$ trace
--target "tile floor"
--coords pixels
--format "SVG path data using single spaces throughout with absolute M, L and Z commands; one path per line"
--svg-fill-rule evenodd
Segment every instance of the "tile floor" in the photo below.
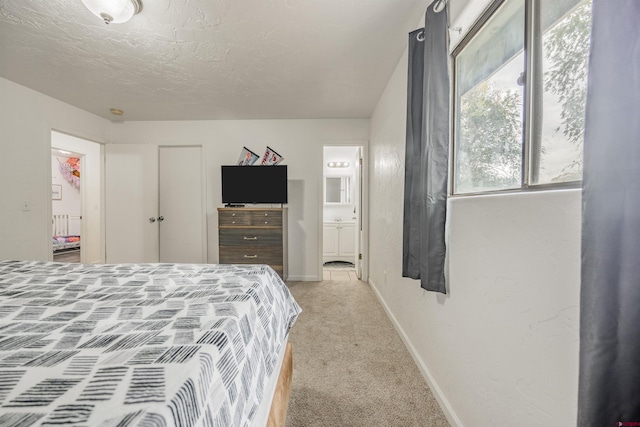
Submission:
M 323 270 L 323 280 L 348 281 L 356 281 L 358 280 L 355 269 L 345 268 L 338 268 L 325 267 Z

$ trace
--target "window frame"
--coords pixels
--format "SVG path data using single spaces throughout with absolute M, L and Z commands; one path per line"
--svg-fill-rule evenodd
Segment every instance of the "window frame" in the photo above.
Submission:
M 542 73 L 542 36 L 540 29 L 540 0 L 525 0 L 524 47 L 525 63 L 524 67 L 525 79 L 523 102 L 524 107 L 523 116 L 522 157 L 520 187 L 514 188 L 465 192 L 457 192 L 456 188 L 458 128 L 457 124 L 459 107 L 457 103 L 458 96 L 457 73 L 457 57 L 493 16 L 508 0 L 493 0 L 480 15 L 469 29 L 465 35 L 451 52 L 450 59 L 450 68 L 452 72 L 453 89 L 451 93 L 451 125 L 449 191 L 449 197 L 458 197 L 494 194 L 571 189 L 581 188 L 583 180 L 578 180 L 552 183 L 532 184 L 533 175 L 539 173 L 540 167 L 541 139 L 533 135 L 535 128 L 534 123 L 543 119 L 535 115 L 533 97 L 536 79 L 529 76 L 541 77 Z

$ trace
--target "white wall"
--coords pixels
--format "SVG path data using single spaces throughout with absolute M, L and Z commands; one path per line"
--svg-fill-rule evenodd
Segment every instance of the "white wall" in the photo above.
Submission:
M 284 157 L 283 164 L 288 165 L 289 193 L 288 243 L 289 249 L 289 280 L 321 280 L 321 269 L 318 239 L 322 236 L 322 172 L 323 144 L 368 145 L 369 120 L 222 120 L 215 121 L 131 122 L 113 124 L 113 140 L 119 143 L 135 143 L 165 145 L 203 145 L 206 162 L 208 261 L 214 263 L 218 261 L 217 208 L 221 207 L 220 165 L 236 164 L 241 150 L 245 146 L 261 156 L 268 145 Z
M 581 198 L 578 190 L 453 198 L 449 200 L 448 239 L 448 296 L 422 291 L 418 281 L 401 278 L 403 197 L 406 114 L 407 56 L 405 52 L 371 118 L 370 147 L 370 282 L 396 325 L 453 425 L 475 426 L 508 425 L 530 426 L 575 425 L 577 410 Z
M 102 183 L 103 172 L 102 167 L 101 144 L 96 143 L 58 132 L 52 132 L 51 143 L 53 147 L 81 154 L 81 186 L 80 191 L 70 187 L 66 193 L 64 188 L 62 202 L 66 202 L 67 194 L 72 193 L 77 197 L 77 201 L 80 212 L 74 215 L 83 215 L 81 238 L 82 256 L 81 263 L 104 263 L 105 242 L 105 231 L 103 222 Z M 53 207 L 55 212 L 56 204 L 54 200 Z M 56 176 L 57 169 L 51 173 Z M 84 206 L 83 211 L 81 201 Z
M 268 145 L 284 156 L 289 169 L 289 272 L 291 280 L 318 280 L 321 276 L 320 255 L 318 251 L 322 217 L 322 148 L 324 144 L 367 146 L 369 127 L 369 120 L 272 120 L 238 121 L 140 122 L 114 123 L 7 80 L 0 78 L 0 157 L 5 161 L 0 169 L 0 259 L 24 259 L 47 260 L 51 258 L 51 186 L 51 131 L 56 130 L 96 142 L 142 143 L 164 145 L 203 145 L 206 157 L 207 189 L 208 244 L 209 262 L 218 262 L 217 208 L 221 206 L 220 181 L 220 164 L 236 164 L 241 148 L 245 145 L 260 155 Z M 94 254 L 86 262 L 97 262 Z
M 52 256 L 51 251 L 51 128 L 100 142 L 108 140 L 110 125 L 109 121 L 0 77 L 0 157 L 3 161 L 0 170 L 0 259 L 22 259 L 47 260 Z

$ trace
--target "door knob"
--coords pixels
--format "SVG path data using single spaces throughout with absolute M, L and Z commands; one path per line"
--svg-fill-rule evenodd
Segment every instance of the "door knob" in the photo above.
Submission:
M 164 217 L 163 216 L 159 216 L 157 219 L 159 223 L 160 222 L 164 221 Z
M 154 223 L 156 220 L 156 218 L 152 217 L 150 219 L 149 217 L 149 222 L 152 223 Z

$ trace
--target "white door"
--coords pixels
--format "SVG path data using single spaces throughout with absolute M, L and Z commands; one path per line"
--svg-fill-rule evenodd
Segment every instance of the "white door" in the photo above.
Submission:
M 151 145 L 125 144 L 106 144 L 105 149 L 105 193 L 106 263 L 137 263 L 158 262 L 159 243 L 157 215 L 158 209 L 158 147 Z
M 204 224 L 203 186 L 202 165 L 202 147 L 160 147 L 159 152 L 160 173 L 159 178 L 160 196 L 159 200 L 160 244 L 160 262 L 181 263 L 206 263 L 205 256 L 206 230 Z
M 362 279 L 362 262 L 361 258 L 362 250 L 362 209 L 363 187 L 363 171 L 362 148 L 358 147 L 356 151 L 356 168 L 354 188 L 354 196 L 353 200 L 355 204 L 355 219 L 354 242 L 355 268 L 358 279 Z

